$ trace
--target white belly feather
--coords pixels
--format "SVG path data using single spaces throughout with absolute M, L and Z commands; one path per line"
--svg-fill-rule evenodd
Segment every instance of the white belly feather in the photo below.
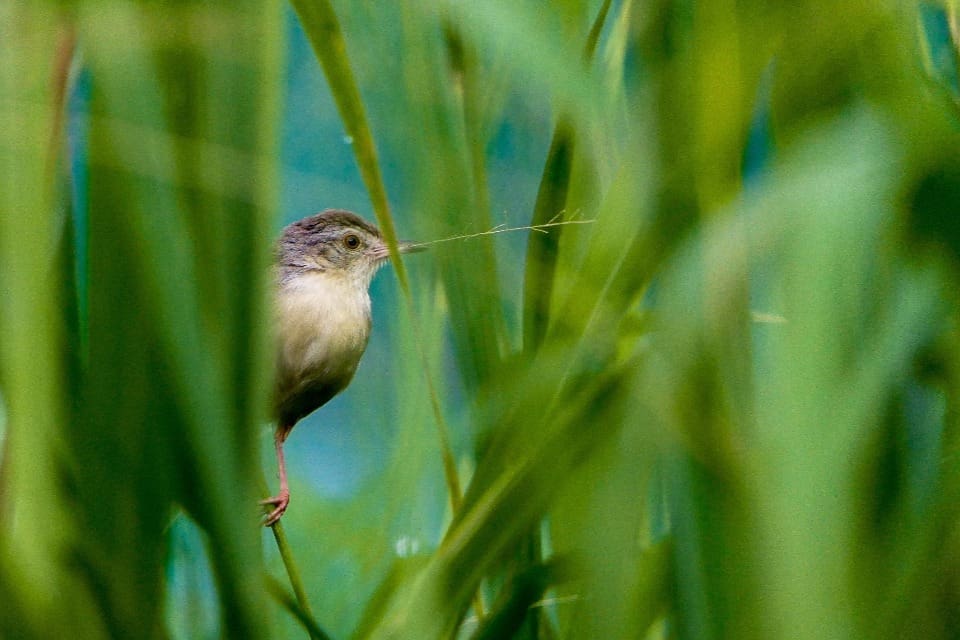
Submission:
M 327 272 L 314 272 L 301 275 L 294 285 L 281 288 L 277 302 L 280 327 L 279 372 L 281 385 L 294 384 L 305 376 L 327 378 L 351 377 L 366 347 L 370 329 L 370 299 L 365 287 L 359 287 L 346 278 L 332 275 Z

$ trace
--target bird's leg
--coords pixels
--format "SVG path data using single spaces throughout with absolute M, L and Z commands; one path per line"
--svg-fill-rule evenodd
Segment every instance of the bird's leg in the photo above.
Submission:
M 284 513 L 289 503 L 290 495 L 287 479 L 283 449 L 283 444 L 291 428 L 285 425 L 278 425 L 275 435 L 275 447 L 279 473 L 280 491 L 276 496 L 260 501 L 261 505 L 274 507 L 265 518 L 264 526 L 271 526 L 278 522 Z

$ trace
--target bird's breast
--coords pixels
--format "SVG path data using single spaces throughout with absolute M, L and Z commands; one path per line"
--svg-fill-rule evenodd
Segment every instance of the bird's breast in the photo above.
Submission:
M 329 386 L 329 398 L 336 394 L 350 381 L 367 344 L 371 325 L 370 300 L 365 288 L 357 288 L 354 283 L 320 272 L 300 275 L 295 282 L 286 284 L 279 292 L 277 301 L 278 331 L 278 395 L 280 399 L 296 393 L 298 389 L 311 389 L 313 394 Z

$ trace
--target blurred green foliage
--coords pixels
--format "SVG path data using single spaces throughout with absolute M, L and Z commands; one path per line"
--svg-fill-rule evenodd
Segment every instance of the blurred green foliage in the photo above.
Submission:
M 427 240 L 489 230 L 502 219 L 493 209 L 490 148 L 512 104 L 548 114 L 555 124 L 537 193 L 516 193 L 530 222 L 593 221 L 529 234 L 525 258 L 495 235 L 439 244 L 424 261 L 394 267 L 400 286 L 377 300 L 391 309 L 388 348 L 372 356 L 394 373 L 357 418 L 390 424 L 387 461 L 349 500 L 302 494 L 284 520 L 310 608 L 290 595 L 280 556 L 255 519 L 270 381 L 269 262 L 281 186 L 277 164 L 286 32 L 281 3 L 9 0 L 0 14 L 0 638 L 149 638 L 390 638 L 952 638 L 960 636 L 957 440 L 960 144 L 956 3 L 685 1 L 292 2 L 349 137 L 378 224 L 395 240 L 392 191 L 403 192 L 403 235 Z M 89 81 L 81 168 L 67 143 L 64 105 L 82 69 Z M 385 184 L 377 148 L 402 149 L 400 184 Z M 518 177 L 506 191 L 530 187 Z

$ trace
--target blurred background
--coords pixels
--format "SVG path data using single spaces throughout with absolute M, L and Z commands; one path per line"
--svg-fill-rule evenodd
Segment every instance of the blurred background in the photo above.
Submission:
M 960 638 L 957 267 L 960 256 L 960 129 L 956 2 L 829 3 L 708 0 L 617 0 L 178 2 L 8 0 L 0 6 L 0 541 L 0 638 Z M 444 242 L 381 271 L 372 287 L 375 330 L 351 387 L 296 427 L 286 448 L 293 500 L 277 531 L 259 527 L 256 500 L 276 488 L 269 403 L 272 363 L 269 293 L 273 242 L 284 224 L 334 206 L 356 211 L 393 237 L 423 241 L 502 231 Z

